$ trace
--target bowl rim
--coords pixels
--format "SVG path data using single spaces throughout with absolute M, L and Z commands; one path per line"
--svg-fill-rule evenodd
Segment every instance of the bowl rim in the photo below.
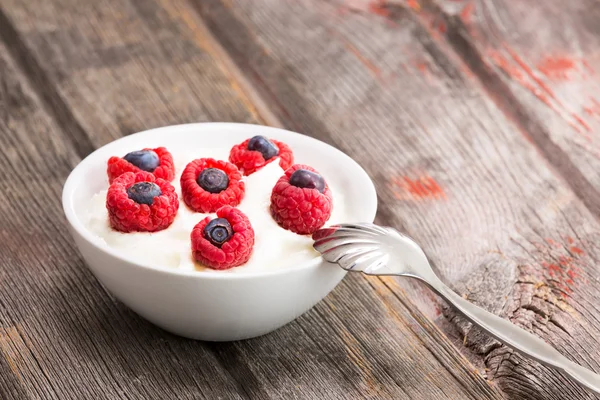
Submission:
M 377 195 L 373 181 L 362 167 L 352 158 L 340 150 L 322 141 L 306 135 L 280 128 L 256 124 L 224 122 L 201 122 L 170 125 L 148 129 L 125 136 L 109 142 L 98 148 L 81 160 L 69 174 L 63 186 L 62 197 L 63 211 L 72 229 L 82 238 L 96 249 L 113 257 L 134 266 L 170 275 L 178 275 L 190 277 L 214 279 L 242 279 L 272 276 L 289 273 L 295 271 L 313 269 L 326 262 L 319 256 L 307 262 L 281 269 L 252 271 L 241 271 L 234 273 L 224 273 L 220 271 L 206 270 L 202 271 L 174 269 L 170 269 L 141 262 L 121 254 L 117 250 L 107 246 L 101 246 L 95 235 L 84 224 L 76 213 L 73 202 L 73 196 L 77 188 L 76 183 L 78 176 L 86 169 L 86 165 L 107 147 L 122 141 L 133 141 L 137 137 L 149 134 L 151 131 L 155 134 L 166 133 L 175 129 L 191 129 L 195 128 L 208 129 L 215 127 L 222 129 L 254 129 L 269 130 L 294 137 L 302 136 L 302 140 L 308 140 L 320 145 L 325 145 L 334 154 L 343 159 L 362 175 L 356 179 L 366 184 L 363 191 L 365 206 L 369 213 L 369 220 L 363 222 L 373 222 L 377 209 Z

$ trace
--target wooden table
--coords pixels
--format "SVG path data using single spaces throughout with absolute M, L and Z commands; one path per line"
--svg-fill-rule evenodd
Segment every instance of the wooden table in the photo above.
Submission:
M 595 398 L 556 372 L 523 358 L 465 323 L 418 283 L 352 275 L 310 312 L 276 332 L 254 340 L 220 344 L 191 341 L 172 336 L 141 319 L 107 294 L 86 268 L 67 231 L 60 200 L 62 185 L 71 169 L 92 150 L 118 137 L 156 126 L 196 121 L 237 121 L 281 126 L 319 138 L 341 149 L 362 164 L 376 182 L 380 202 L 378 222 L 402 229 L 420 241 L 442 278 L 466 298 L 545 339 L 570 358 L 600 373 L 600 280 L 600 144 L 600 5 L 597 1 L 407 0 L 402 1 L 328 0 L 0 0 L 0 398 L 5 399 L 357 399 L 584 399 Z

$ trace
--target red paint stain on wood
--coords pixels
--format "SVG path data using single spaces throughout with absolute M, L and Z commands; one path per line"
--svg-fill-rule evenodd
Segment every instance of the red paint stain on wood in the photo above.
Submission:
M 398 26 L 394 20 L 393 20 L 391 12 L 385 0 L 375 0 L 371 1 L 361 0 L 345 0 L 343 5 L 338 7 L 335 12 L 336 16 L 342 17 L 350 13 L 364 13 L 384 18 L 387 25 L 394 28 Z
M 570 249 L 571 252 L 578 255 L 583 255 L 584 253 L 584 251 L 579 247 L 575 246 L 571 246 Z
M 368 8 L 367 8 L 369 13 L 380 16 L 386 18 L 390 16 L 390 12 L 386 5 L 384 1 L 373 1 L 369 3 Z
M 562 117 L 575 131 L 584 136 L 588 140 L 592 139 L 586 132 L 591 132 L 591 127 L 577 114 L 569 110 L 563 102 L 556 96 L 554 92 L 543 80 L 539 78 L 531 67 L 513 50 L 508 45 L 504 44 L 503 47 L 510 56 L 513 61 L 508 60 L 503 54 L 495 50 L 488 51 L 488 54 L 491 60 L 501 69 L 518 83 L 529 91 L 541 101 Z
M 600 104 L 595 98 L 591 98 L 590 103 L 589 105 L 583 107 L 584 112 L 589 116 L 591 117 L 596 116 L 600 116 Z
M 515 62 L 516 62 L 532 81 L 536 83 L 544 92 L 553 99 L 556 100 L 556 96 L 554 94 L 552 90 L 547 84 L 537 77 L 533 70 L 529 66 L 516 52 L 506 45 L 504 47 L 511 56 Z
M 577 62 L 573 59 L 563 56 L 549 56 L 545 58 L 538 64 L 537 69 L 543 74 L 552 79 L 559 80 L 570 80 L 569 74 L 572 74 L 573 71 L 577 69 Z
M 594 72 L 594 70 L 586 60 L 581 60 L 582 64 L 584 67 L 588 72 L 588 73 L 593 74 Z
M 555 263 L 549 263 L 544 261 L 543 263 L 542 261 L 542 266 L 543 266 L 548 270 L 551 277 L 555 277 L 561 270 L 559 265 Z
M 413 74 L 417 71 L 429 82 L 431 82 L 431 73 L 428 67 L 428 63 L 424 60 L 418 59 L 414 59 L 406 63 L 401 64 L 404 71 L 409 74 Z
M 423 25 L 427 30 L 433 39 L 439 40 L 447 32 L 447 28 L 446 24 L 440 17 L 430 13 L 421 13 L 421 20 L 423 23 Z
M 415 65 L 415 66 L 420 72 L 425 73 L 427 70 L 427 64 L 424 62 L 417 62 Z
M 375 78 L 381 78 L 381 70 L 376 66 L 367 58 L 354 46 L 350 43 L 344 40 L 344 46 L 364 65 Z
M 415 199 L 446 199 L 446 194 L 442 188 L 435 179 L 428 175 L 424 175 L 414 179 L 404 176 L 395 177 L 391 181 L 391 188 L 394 195 L 398 200 Z
M 544 93 L 529 80 L 528 80 L 525 72 L 519 66 L 515 65 L 502 54 L 495 50 L 489 52 L 490 59 L 502 70 L 509 76 L 532 93 L 540 100 L 550 107 L 554 109 L 554 106 L 547 95 Z
M 406 5 L 415 11 L 420 11 L 421 9 L 421 7 L 418 1 L 416 0 L 407 0 Z
M 535 74 L 533 70 L 522 59 L 516 52 L 506 45 L 504 46 L 511 56 L 527 74 L 551 99 L 555 101 L 560 108 L 564 110 L 587 131 L 591 131 L 591 127 L 576 114 L 568 111 L 567 107 L 557 98 L 551 88 L 539 78 Z M 588 140 L 592 140 L 588 135 L 582 132 L 579 126 L 569 119 L 567 121 L 577 132 L 583 134 Z M 553 107 L 553 109 L 557 109 Z
M 570 295 L 577 284 L 582 282 L 587 283 L 587 281 L 583 275 L 581 269 L 577 265 L 581 256 L 585 255 L 584 251 L 579 247 L 575 245 L 575 240 L 568 236 L 566 239 L 568 245 L 564 246 L 560 243 L 551 239 L 545 239 L 548 244 L 552 246 L 550 252 L 552 259 L 551 261 L 542 261 L 541 264 L 547 274 L 548 286 L 557 289 L 564 299 Z M 566 252 L 568 249 L 569 253 Z
M 413 67 L 418 71 L 425 77 L 427 81 L 431 81 L 431 76 L 430 71 L 429 71 L 427 62 L 423 60 L 416 59 L 411 61 L 410 64 Z
M 447 26 L 446 26 L 445 22 L 441 21 L 437 24 L 437 30 L 441 35 L 445 34 L 447 30 Z
M 495 50 L 490 50 L 488 53 L 489 56 L 495 64 L 507 74 L 516 80 L 520 82 L 523 78 L 523 74 L 521 70 L 515 66 L 510 62 L 499 52 Z
M 460 13 L 460 17 L 464 24 L 469 25 L 470 23 L 471 25 L 474 8 L 474 4 L 472 3 L 467 3 L 463 8 Z
M 555 80 L 571 80 L 576 72 L 591 74 L 593 74 L 593 70 L 587 61 L 577 58 L 572 58 L 567 56 L 555 55 L 545 57 L 538 65 L 537 69 L 548 78 Z
M 570 257 L 561 256 L 558 262 L 542 262 L 542 266 L 546 269 L 550 279 L 549 286 L 558 289 L 562 297 L 564 298 L 573 293 L 573 287 L 578 279 L 581 272 L 579 268 L 574 266 Z
M 590 132 L 592 130 L 589 124 L 583 120 L 580 116 L 574 113 L 572 113 L 573 118 L 582 126 L 584 127 L 586 131 Z M 589 140 L 591 140 L 591 137 L 588 135 L 583 135 Z

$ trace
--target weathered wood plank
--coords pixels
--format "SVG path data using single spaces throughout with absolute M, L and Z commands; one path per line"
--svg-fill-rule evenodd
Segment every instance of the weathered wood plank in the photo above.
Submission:
M 475 370 L 465 371 L 465 361 L 435 327 L 419 320 L 420 312 L 413 316 L 410 311 L 411 304 L 404 304 L 379 280 L 372 286 L 362 277 L 350 275 L 333 293 L 314 309 L 287 327 L 270 334 L 271 339 L 286 346 L 274 346 L 266 337 L 245 342 L 215 346 L 217 352 L 231 368 L 232 375 L 242 382 L 250 398 L 337 398 L 344 399 L 349 397 L 385 399 L 466 398 L 502 398 Z M 324 369 L 315 370 L 306 360 L 315 359 L 326 365 Z M 438 370 L 438 359 L 448 370 Z M 341 379 L 331 380 L 330 376 L 341 373 Z M 294 385 L 287 382 L 288 376 L 293 377 Z M 379 296 L 372 296 L 374 288 Z M 432 332 L 437 332 L 439 336 L 432 336 Z
M 0 374 L 3 378 L 0 381 L 0 394 L 7 399 L 29 399 L 33 398 L 27 387 L 21 380 L 17 364 L 15 364 L 13 360 L 9 359 L 5 356 L 0 357 Z M 9 339 L 9 331 L 2 329 L 0 336 L 0 345 L 2 349 L 2 353 L 6 354 L 10 342 Z
M 452 44 L 472 65 L 484 87 L 494 93 L 492 97 L 499 107 L 519 125 L 538 149 L 596 217 L 600 217 L 600 141 L 598 137 L 600 126 L 600 105 L 597 93 L 600 86 L 600 39 L 597 21 L 600 16 L 600 8 L 596 1 L 584 0 L 567 2 L 559 1 L 545 1 L 540 4 L 534 1 L 511 2 L 502 0 L 457 2 L 441 0 L 434 2 L 439 4 L 440 17 L 448 20 L 447 36 Z
M 30 338 L 29 351 L 42 360 L 39 370 L 23 371 L 27 387 L 44 373 L 51 377 L 52 391 L 59 398 L 89 397 L 103 387 L 107 397 L 155 397 L 260 398 L 408 398 L 500 398 L 499 393 L 490 387 L 418 311 L 409 311 L 411 304 L 405 297 L 401 303 L 386 287 L 377 293 L 365 288 L 366 280 L 354 278 L 335 292 L 336 297 L 287 327 L 271 335 L 250 341 L 230 344 L 204 344 L 176 338 L 150 326 L 113 301 L 109 300 L 82 265 L 66 234 L 58 202 L 60 183 L 85 150 L 64 139 L 82 136 L 94 147 L 131 131 L 159 125 L 207 119 L 249 121 L 260 119 L 276 122 L 261 105 L 226 68 L 227 62 L 204 35 L 200 19 L 185 2 L 128 2 L 83 3 L 65 0 L 35 4 L 7 0 L 2 2 L 8 27 L 0 31 L 36 89 L 52 92 L 35 101 L 20 115 L 11 107 L 6 115 L 19 115 L 19 126 L 2 135 L 7 151 L 16 153 L 10 171 L 29 170 L 30 186 L 10 177 L 3 181 L 8 197 L 2 218 L 8 218 L 12 207 L 23 217 L 10 219 L 4 234 L 7 248 L 0 263 L 12 290 L 0 295 L 7 304 L 1 311 Z M 28 228 L 43 210 L 30 192 L 39 174 L 47 179 L 54 203 L 37 229 Z M 50 112 L 62 128 L 80 126 L 61 137 L 58 126 L 45 114 L 43 124 L 31 123 L 31 112 L 45 108 L 59 98 L 67 123 Z M 380 314 L 389 309 L 397 318 L 385 322 L 384 331 L 369 335 L 380 324 L 372 318 L 363 304 L 369 304 Z M 34 143 L 41 134 L 64 151 L 42 155 Z M 341 321 L 330 308 L 343 306 L 345 315 L 362 314 L 359 320 Z M 58 356 L 76 367 L 63 374 Z M 76 389 L 87 379 L 93 380 L 83 392 Z M 31 255 L 44 250 L 43 264 Z M 60 168 L 48 168 L 48 163 L 60 164 Z M 379 344 L 373 340 L 384 337 L 388 339 Z M 24 67 L 25 62 L 35 63 L 36 67 Z M 18 37 L 9 39 L 11 28 Z M 356 291 L 362 292 L 357 303 Z
M 225 76 L 221 65 L 215 61 L 209 51 L 210 45 L 189 31 L 186 36 L 180 33 L 186 26 L 169 17 L 168 13 L 151 2 L 125 2 L 116 7 L 110 4 L 100 5 L 83 5 L 78 2 L 46 2 L 42 4 L 2 1 L 6 14 L 2 26 L 3 37 L 19 49 L 36 48 L 35 56 L 28 56 L 27 50 L 17 50 L 16 55 L 41 92 L 57 93 L 44 96 L 51 107 L 59 107 L 58 113 L 67 115 L 63 119 L 73 120 L 81 129 L 77 137 L 87 134 L 92 146 L 96 147 L 122 135 L 167 123 L 208 121 L 225 119 L 243 122 L 257 121 L 257 112 L 233 78 Z M 78 100 L 78 109 L 69 110 L 69 101 Z M 11 28 L 12 24 L 18 25 L 18 32 Z
M 444 279 L 471 300 L 544 338 L 569 357 L 600 372 L 596 339 L 600 333 L 598 318 L 599 285 L 597 281 L 600 227 L 589 205 L 546 160 L 546 155 L 528 140 L 527 129 L 502 111 L 455 48 L 446 40 L 447 22 L 427 12 L 418 1 L 396 4 L 377 2 L 286 2 L 237 0 L 194 3 L 211 29 L 246 73 L 276 107 L 277 116 L 287 125 L 330 141 L 362 163 L 375 179 L 383 206 L 380 221 L 401 227 L 421 243 Z M 484 362 L 489 377 L 497 381 L 510 398 L 591 398 L 589 394 L 559 374 L 510 352 L 448 312 L 469 350 Z
M 207 346 L 186 341 L 166 341 L 163 334 L 110 298 L 83 264 L 67 232 L 61 210 L 60 193 L 66 176 L 79 159 L 74 145 L 65 141 L 60 128 L 44 110 L 44 106 L 7 54 L 6 48 L 0 43 L 0 64 L 3 72 L 0 78 L 0 163 L 3 173 L 0 183 L 0 285 L 0 357 L 10 368 L 10 374 L 1 374 L 2 387 L 18 381 L 22 392 L 11 389 L 19 398 L 23 392 L 32 398 L 56 399 L 107 398 L 152 398 L 156 395 L 181 398 L 215 398 L 227 391 L 233 399 L 238 395 L 235 384 Z M 11 391 L 1 392 L 0 398 L 8 397 Z M 191 354 L 183 363 L 180 354 Z M 202 394 L 193 391 L 189 388 L 201 388 Z

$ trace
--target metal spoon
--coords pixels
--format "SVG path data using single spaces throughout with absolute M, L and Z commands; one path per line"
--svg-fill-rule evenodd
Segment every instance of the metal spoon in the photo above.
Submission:
M 415 278 L 424 282 L 474 324 L 487 332 L 501 342 L 523 354 L 564 373 L 581 385 L 596 393 L 600 393 L 600 376 L 566 358 L 544 341 L 511 323 L 470 303 L 455 293 L 436 276 L 420 246 L 411 239 L 392 228 L 379 226 L 372 224 L 342 224 L 319 230 L 313 234 L 314 248 L 321 253 L 325 260 L 337 263 L 346 270 L 360 272 L 370 275 L 394 275 Z

